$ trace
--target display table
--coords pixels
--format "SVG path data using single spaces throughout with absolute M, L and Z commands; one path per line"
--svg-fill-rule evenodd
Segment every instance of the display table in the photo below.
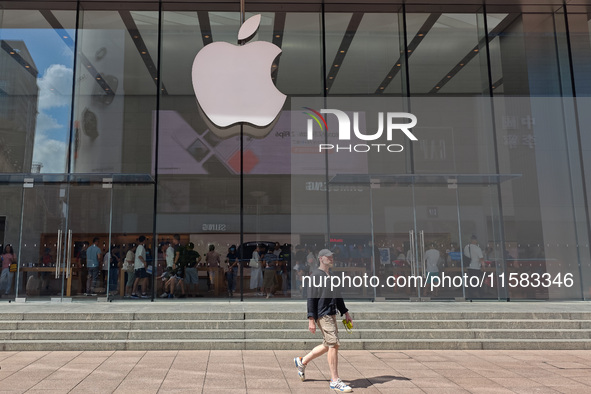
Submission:
M 49 272 L 56 273 L 56 267 L 21 267 L 19 272 Z M 66 297 L 71 297 L 72 272 L 71 268 L 66 280 Z M 23 279 L 23 288 L 26 289 L 26 283 L 28 275 L 22 275 Z M 66 268 L 64 267 L 60 268 L 60 270 L 64 275 L 66 271 Z

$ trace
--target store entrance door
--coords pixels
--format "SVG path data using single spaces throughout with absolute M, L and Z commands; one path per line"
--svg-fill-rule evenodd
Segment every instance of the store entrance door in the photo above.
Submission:
M 507 297 L 496 286 L 497 274 L 504 270 L 503 247 L 497 191 L 498 183 L 513 178 L 508 175 L 475 175 L 471 174 L 435 175 L 354 175 L 350 176 L 339 174 L 331 179 L 332 184 L 353 184 L 366 188 L 368 192 L 371 221 L 371 230 L 365 237 L 373 247 L 372 262 L 368 271 L 379 277 L 379 285 L 369 289 L 375 299 L 418 299 L 427 300 L 488 299 L 501 299 Z M 464 255 L 463 250 L 471 241 L 475 237 L 474 246 L 470 248 L 477 254 L 478 249 L 482 255 L 472 261 Z M 471 286 L 466 278 L 477 274 L 479 279 L 471 281 L 478 286 Z
M 25 298 L 29 300 L 48 300 L 52 298 L 70 297 L 71 272 L 66 261 L 68 248 L 67 229 L 67 201 L 68 189 L 66 175 L 44 176 L 33 175 L 22 178 L 22 201 L 20 218 L 22 226 L 18 243 L 14 249 L 19 264 L 16 275 L 15 288 L 15 296 Z
M 113 243 L 111 234 L 113 182 L 112 178 L 103 177 L 85 178 L 76 175 L 70 184 L 68 212 L 68 237 L 70 238 L 69 259 L 72 271 L 72 296 L 78 300 L 84 299 L 95 300 L 100 297 L 107 297 L 110 292 L 117 290 L 110 286 L 109 276 L 112 271 L 116 277 L 119 270 L 110 270 L 111 262 L 110 256 Z M 97 248 L 92 246 L 96 242 Z M 89 255 L 94 251 L 93 256 Z
M 108 294 L 109 259 L 104 259 L 111 243 L 112 195 L 112 179 L 99 176 L 89 176 L 57 174 L 45 175 L 33 174 L 12 179 L 13 188 L 22 190 L 21 201 L 18 211 L 19 215 L 12 215 L 8 219 L 20 221 L 21 225 L 10 227 L 19 229 L 18 242 L 13 245 L 19 268 L 15 274 L 14 296 L 31 300 L 70 300 L 74 298 L 95 299 Z M 98 238 L 97 268 L 89 271 L 87 249 L 93 243 L 94 238 Z

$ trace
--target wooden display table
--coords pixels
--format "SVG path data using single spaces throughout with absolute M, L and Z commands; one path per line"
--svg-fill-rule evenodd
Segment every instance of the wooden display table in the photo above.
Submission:
M 21 267 L 19 272 L 49 272 L 56 273 L 56 267 Z M 66 280 L 66 298 L 71 296 L 72 272 L 71 267 L 69 274 Z M 23 275 L 23 287 L 26 293 L 26 287 L 27 275 Z M 64 267 L 60 268 L 60 270 L 64 275 L 66 271 L 66 268 Z

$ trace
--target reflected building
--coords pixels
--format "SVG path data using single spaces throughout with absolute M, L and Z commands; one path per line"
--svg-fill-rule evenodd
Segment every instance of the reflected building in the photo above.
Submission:
M 34 61 L 24 41 L 12 40 L 0 40 L 0 153 L 0 172 L 21 173 L 31 172 L 34 139 L 35 133 L 39 89 L 37 85 L 38 72 Z

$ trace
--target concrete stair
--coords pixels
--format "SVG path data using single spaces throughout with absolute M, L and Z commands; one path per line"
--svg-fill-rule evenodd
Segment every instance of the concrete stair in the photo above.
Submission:
M 254 349 L 307 350 L 320 343 L 320 335 L 308 333 L 305 314 L 300 312 L 175 312 L 169 313 L 134 312 L 94 313 L 69 312 L 55 313 L 4 313 L 0 315 L 0 351 L 41 350 L 140 350 Z M 574 312 L 570 313 L 552 312 L 537 313 L 513 312 L 361 312 L 353 315 L 355 328 L 352 333 L 340 330 L 343 349 L 385 350 L 432 349 L 562 349 L 591 350 L 591 312 Z

